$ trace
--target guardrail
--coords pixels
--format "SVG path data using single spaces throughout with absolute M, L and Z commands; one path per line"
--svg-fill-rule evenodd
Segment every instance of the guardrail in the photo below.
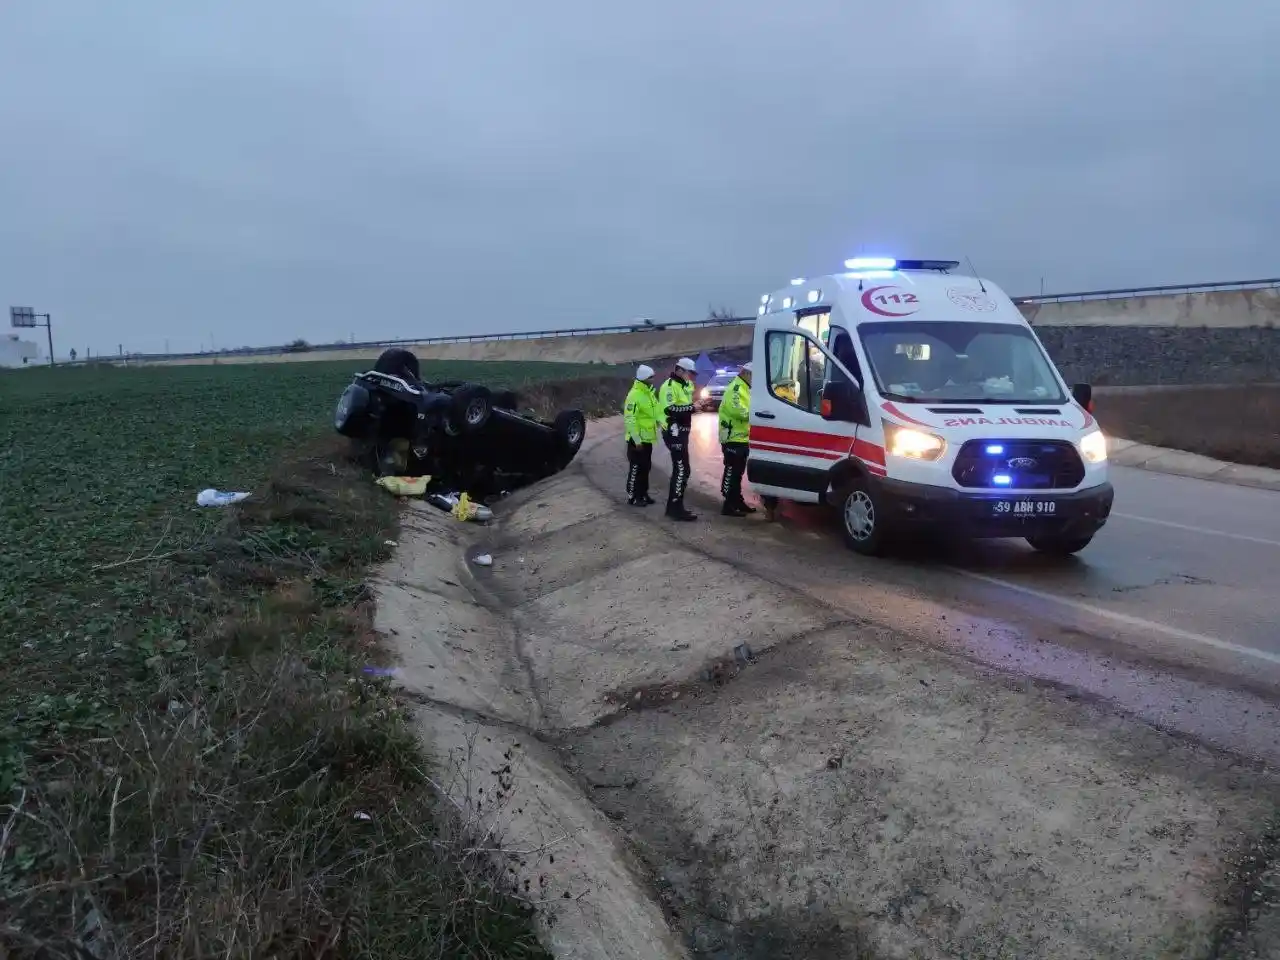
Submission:
M 1197 292 L 1220 292 L 1280 287 L 1280 278 L 1269 279 L 1178 285 L 1154 286 L 1021 297 L 1013 298 L 1015 304 L 1039 304 L 1059 302 L 1116 299 L 1135 296 L 1168 295 Z

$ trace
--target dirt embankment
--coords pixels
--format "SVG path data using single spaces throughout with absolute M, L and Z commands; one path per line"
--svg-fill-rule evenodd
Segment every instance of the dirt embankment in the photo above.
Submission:
M 1096 402 L 1096 413 L 1102 428 L 1110 434 L 1140 443 L 1187 451 L 1234 463 L 1280 468 L 1280 385 L 1220 387 L 1186 387 L 1152 390 L 1099 390 Z
M 1264 847 L 1278 787 L 1269 776 L 1213 752 L 1069 697 L 980 669 L 806 594 L 806 548 L 764 528 L 708 522 L 677 530 L 620 505 L 621 470 L 601 431 L 568 472 L 499 504 L 497 529 L 481 531 L 433 514 L 416 514 L 379 589 L 379 624 L 400 651 L 399 683 L 419 705 L 422 733 L 455 758 L 453 796 L 521 853 L 510 864 L 514 882 L 548 890 L 548 937 L 562 957 L 650 957 L 783 958 L 995 957 L 1054 958 L 1217 957 L 1257 889 L 1230 863 Z M 469 566 L 462 557 L 491 549 L 493 567 Z

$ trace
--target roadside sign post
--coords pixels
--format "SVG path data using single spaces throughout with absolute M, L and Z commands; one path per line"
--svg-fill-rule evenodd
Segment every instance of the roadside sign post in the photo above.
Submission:
M 50 365 L 56 365 L 53 346 L 51 318 L 49 313 L 36 313 L 32 307 L 24 307 L 10 306 L 11 327 L 16 328 L 34 328 L 43 326 L 47 331 Z M 43 318 L 43 323 L 37 322 Z

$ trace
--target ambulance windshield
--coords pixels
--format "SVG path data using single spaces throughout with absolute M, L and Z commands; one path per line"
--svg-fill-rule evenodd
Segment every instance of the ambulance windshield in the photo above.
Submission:
M 1039 343 L 1027 329 L 1016 324 L 943 321 L 867 322 L 857 327 L 875 379 L 883 398 L 908 402 L 1061 404 L 1067 400 L 1062 387 Z

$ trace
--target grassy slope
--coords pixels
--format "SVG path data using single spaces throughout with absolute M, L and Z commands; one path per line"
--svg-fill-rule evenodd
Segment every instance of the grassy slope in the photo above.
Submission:
M 0 376 L 0 801 L 0 932 L 0 956 L 71 956 L 77 943 L 105 956 L 540 956 L 524 905 L 490 888 L 486 866 L 463 852 L 466 841 L 434 807 L 414 740 L 384 683 L 361 672 L 377 658 L 363 571 L 386 553 L 396 525 L 393 504 L 344 461 L 329 430 L 329 414 L 352 363 L 293 365 L 30 371 Z M 559 364 L 436 364 L 424 376 L 475 378 L 513 387 L 531 377 L 566 378 L 599 371 Z M 207 486 L 256 492 L 241 510 L 199 509 L 195 492 Z M 614 390 L 594 388 L 609 406 Z
M 1107 432 L 1133 441 L 1189 451 L 1232 462 L 1280 468 L 1280 386 L 1249 386 L 1216 389 L 1191 387 L 1142 393 L 1099 393 L 1096 403 L 1096 412 L 1100 423 Z

